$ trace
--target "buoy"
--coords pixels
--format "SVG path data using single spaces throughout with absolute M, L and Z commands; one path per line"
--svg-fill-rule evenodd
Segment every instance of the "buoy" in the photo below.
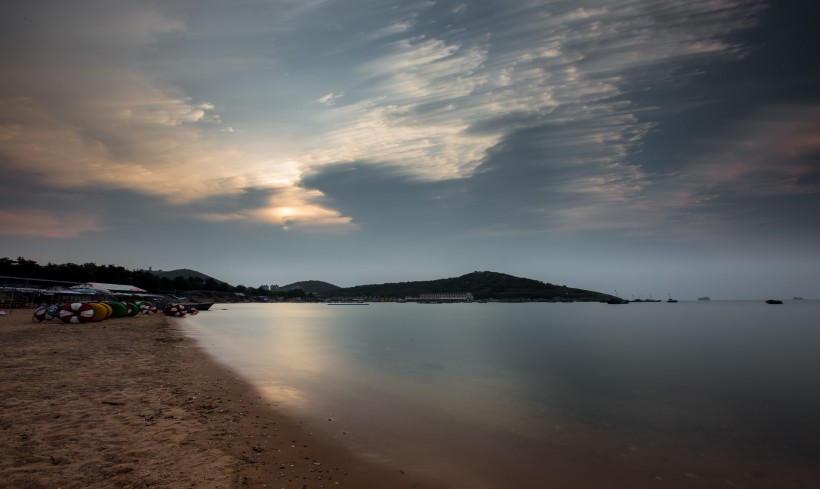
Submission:
M 40 306 L 33 312 L 32 322 L 41 322 L 45 320 L 47 316 L 48 306 Z
M 103 302 L 99 303 L 99 304 L 103 306 L 106 310 L 106 314 L 104 319 L 108 319 L 112 314 L 113 312 L 113 308 L 107 303 Z
M 94 308 L 87 303 L 71 303 L 63 305 L 60 309 L 59 316 L 63 322 L 72 324 L 83 323 L 91 321 L 95 313 Z
M 41 322 L 45 320 L 52 320 L 58 316 L 60 306 L 56 304 L 46 305 L 45 304 L 40 306 L 34 311 L 32 319 L 33 322 Z
M 110 317 L 116 318 L 125 317 L 127 314 L 127 310 L 125 304 L 118 302 L 106 302 L 112 309 L 112 313 Z
M 140 310 L 139 306 L 135 303 L 129 302 L 130 303 L 126 303 L 128 311 L 127 315 L 130 317 L 133 317 L 139 314 Z
M 88 303 L 94 309 L 94 313 L 91 319 L 92 322 L 98 322 L 104 320 L 108 315 L 108 308 L 104 305 L 100 303 Z
M 163 311 L 165 315 L 179 317 L 187 315 L 187 310 L 185 306 L 181 304 L 177 303 L 173 303 L 166 306 Z

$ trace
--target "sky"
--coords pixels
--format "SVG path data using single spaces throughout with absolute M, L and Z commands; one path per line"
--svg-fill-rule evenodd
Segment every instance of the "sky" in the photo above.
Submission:
M 95 263 L 154 270 L 193 269 L 234 285 L 259 286 L 320 279 L 340 286 L 453 277 L 477 270 L 488 270 L 629 297 L 739 299 L 820 297 L 820 70 L 818 61 L 820 2 L 747 0 L 400 0 L 202 0 L 3 1 L 0 15 L 0 256 L 56 263 Z

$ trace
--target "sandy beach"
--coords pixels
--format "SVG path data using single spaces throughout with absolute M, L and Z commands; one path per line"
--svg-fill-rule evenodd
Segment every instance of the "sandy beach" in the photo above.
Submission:
M 214 362 L 174 326 L 181 320 L 160 315 L 105 320 L 101 322 L 70 325 L 56 320 L 32 323 L 32 310 L 14 310 L 0 318 L 0 488 L 163 487 L 257 487 L 310 489 L 336 487 L 370 488 L 404 488 L 433 487 L 399 468 L 373 465 L 359 459 L 344 448 L 312 432 L 298 420 L 281 413 L 274 402 L 264 400 L 236 374 Z

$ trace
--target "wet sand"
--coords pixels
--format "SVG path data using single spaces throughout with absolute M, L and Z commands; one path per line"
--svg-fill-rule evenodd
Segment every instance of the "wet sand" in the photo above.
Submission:
M 15 310 L 0 318 L 0 488 L 168 487 L 256 487 L 308 489 L 338 487 L 365 488 L 430 488 L 434 486 L 399 468 L 370 464 L 294 419 L 281 413 L 275 403 L 264 399 L 236 374 L 213 361 L 175 326 L 177 320 L 160 315 L 106 320 L 96 323 L 69 325 L 56 320 L 33 324 L 30 310 Z

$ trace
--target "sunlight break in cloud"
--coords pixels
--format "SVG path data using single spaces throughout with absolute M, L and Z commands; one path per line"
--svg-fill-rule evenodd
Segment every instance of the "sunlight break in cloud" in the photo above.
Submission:
M 299 187 L 283 187 L 267 199 L 266 206 L 254 209 L 229 213 L 222 213 L 212 212 L 200 214 L 201 218 L 215 222 L 250 220 L 280 226 L 286 230 L 292 227 L 306 228 L 319 226 L 340 227 L 351 227 L 351 218 L 342 215 L 337 211 L 325 207 L 318 203 L 326 197 L 320 191 L 304 189 Z

